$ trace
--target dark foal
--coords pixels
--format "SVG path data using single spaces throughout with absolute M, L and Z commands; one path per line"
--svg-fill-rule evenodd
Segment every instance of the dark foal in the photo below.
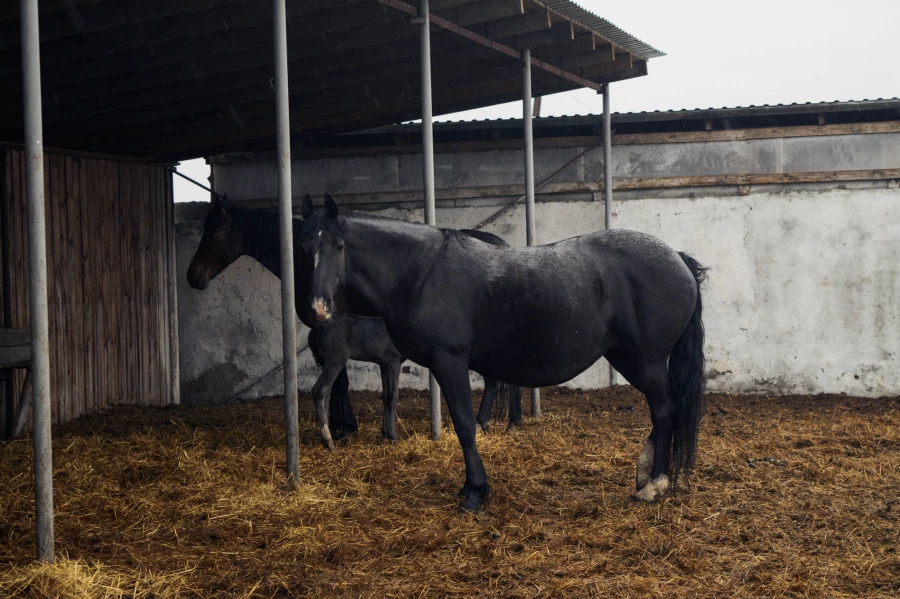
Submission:
M 406 359 L 395 347 L 381 317 L 367 317 L 351 314 L 339 314 L 312 329 L 308 337 L 308 343 L 317 364 L 322 372 L 313 387 L 311 395 L 315 405 L 322 441 L 329 448 L 334 448 L 329 427 L 323 426 L 326 421 L 325 401 L 337 376 L 351 359 L 378 364 L 381 371 L 383 411 L 382 434 L 385 439 L 396 440 L 395 420 L 399 396 L 399 379 L 402 364 Z M 508 431 L 522 427 L 521 393 L 519 387 L 504 384 L 486 377 L 484 391 L 476 421 L 481 431 L 487 432 L 493 405 L 501 391 L 509 391 L 509 418 Z
M 397 349 L 410 359 L 430 369 L 442 388 L 467 466 L 461 509 L 478 510 L 489 494 L 487 476 L 476 447 L 468 371 L 527 387 L 556 385 L 571 379 L 603 357 L 648 399 L 653 429 L 637 462 L 635 500 L 656 501 L 681 477 L 688 478 L 695 458 L 704 389 L 701 285 L 705 270 L 690 256 L 677 252 L 654 237 L 634 231 L 614 230 L 594 233 L 543 246 L 520 248 L 492 246 L 456 231 L 342 211 L 326 193 L 325 210 L 314 214 L 311 202 L 305 200 L 302 211 L 305 221 L 297 238 L 308 305 L 319 321 L 326 321 L 342 309 L 337 297 L 353 305 L 356 313 L 381 316 Z

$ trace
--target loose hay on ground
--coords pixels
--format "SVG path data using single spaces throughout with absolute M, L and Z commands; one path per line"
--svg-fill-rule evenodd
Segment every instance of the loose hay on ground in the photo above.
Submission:
M 514 597 L 558 596 L 637 597 L 888 597 L 900 594 L 900 501 L 900 400 L 828 396 L 802 397 L 708 396 L 693 486 L 655 506 L 632 506 L 634 462 L 650 426 L 642 397 L 628 387 L 599 392 L 544 391 L 545 417 L 518 433 L 503 433 L 499 424 L 478 443 L 494 488 L 485 518 L 457 514 L 454 494 L 463 481 L 463 462 L 455 437 L 448 431 L 439 443 L 429 441 L 424 395 L 403 393 L 396 445 L 380 441 L 380 402 L 374 394 L 355 394 L 362 421 L 360 434 L 329 452 L 319 446 L 309 410 L 302 421 L 301 478 L 297 490 L 284 489 L 282 405 L 276 400 L 226 407 L 122 408 L 59 428 L 54 439 L 57 564 L 33 564 L 33 494 L 30 438 L 0 445 L 0 595 L 43 597 L 277 597 L 316 594 L 327 596 L 469 596 L 476 593 Z

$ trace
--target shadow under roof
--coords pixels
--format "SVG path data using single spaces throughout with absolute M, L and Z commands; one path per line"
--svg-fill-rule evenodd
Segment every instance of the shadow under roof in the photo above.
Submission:
M 228 152 L 268 150 L 274 146 L 272 11 L 270 0 L 145 0 L 136 3 L 113 0 L 41 0 L 41 47 L 45 145 L 52 147 L 155 159 L 182 159 Z M 511 101 L 522 97 L 520 50 L 531 48 L 534 97 L 646 75 L 648 59 L 661 53 L 570 2 L 526 0 L 431 0 L 433 111 L 438 115 Z M 304 139 L 418 119 L 420 104 L 418 25 L 411 23 L 415 0 L 288 0 L 288 42 L 292 138 Z M 6 2 L 0 9 L 0 69 L 5 85 L 0 88 L 0 140 L 18 142 L 23 139 L 23 125 L 18 2 Z

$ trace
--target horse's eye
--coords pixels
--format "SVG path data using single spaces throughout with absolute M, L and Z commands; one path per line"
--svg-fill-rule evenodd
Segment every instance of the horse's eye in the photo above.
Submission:
M 337 245 L 337 250 L 340 251 L 344 250 L 345 245 L 343 242 L 339 242 Z

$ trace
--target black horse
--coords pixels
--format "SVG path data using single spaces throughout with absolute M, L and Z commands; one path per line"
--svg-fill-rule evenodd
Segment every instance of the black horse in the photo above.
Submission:
M 703 389 L 703 335 L 700 286 L 705 271 L 693 258 L 677 252 L 654 237 L 634 231 L 616 230 L 594 233 L 543 246 L 520 248 L 492 246 L 455 231 L 392 219 L 342 212 L 326 193 L 324 211 L 314 213 L 311 201 L 303 201 L 302 214 L 306 220 L 298 238 L 307 303 L 321 322 L 341 308 L 334 300 L 341 295 L 356 313 L 383 317 L 396 348 L 412 360 L 431 369 L 444 393 L 467 466 L 461 509 L 477 511 L 489 495 L 489 485 L 476 445 L 468 371 L 527 387 L 555 385 L 573 378 L 603 356 L 635 387 L 646 395 L 654 427 L 637 461 L 635 499 L 650 502 L 661 497 L 680 475 L 687 480 L 695 458 Z
M 394 346 L 382 320 L 376 317 L 362 317 L 349 314 L 324 325 L 316 322 L 309 310 L 302 309 L 307 303 L 303 299 L 308 293 L 300 277 L 295 277 L 295 309 L 302 323 L 310 327 L 309 344 L 317 363 L 324 368 L 313 389 L 322 440 L 328 447 L 333 447 L 331 431 L 335 431 L 335 438 L 355 432 L 358 427 L 349 399 L 349 381 L 346 371 L 346 362 L 351 359 L 376 363 L 381 367 L 384 416 L 382 431 L 386 438 L 396 440 L 395 421 L 401 363 L 406 360 Z M 280 278 L 280 253 L 277 215 L 266 212 L 230 206 L 216 197 L 204 221 L 204 234 L 189 267 L 187 275 L 189 284 L 196 289 L 206 289 L 210 281 L 243 255 L 251 256 Z M 486 379 L 479 420 L 482 429 L 486 430 L 494 402 L 500 390 L 509 390 L 510 429 L 515 429 L 522 421 L 519 387 L 503 385 L 492 379 Z M 479 231 L 468 231 L 467 234 L 496 245 L 507 245 L 500 237 Z M 329 426 L 324 425 L 324 398 L 331 394 Z M 294 222 L 295 235 L 299 234 L 300 222 Z

